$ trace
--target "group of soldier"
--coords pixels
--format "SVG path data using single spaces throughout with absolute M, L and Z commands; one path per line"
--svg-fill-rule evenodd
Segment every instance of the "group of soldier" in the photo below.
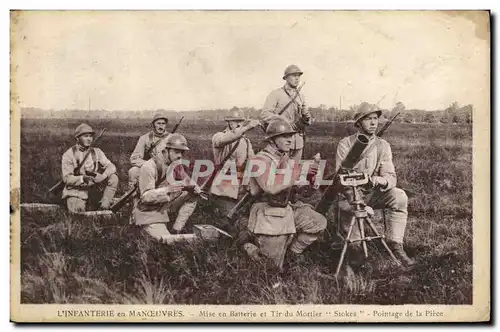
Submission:
M 270 93 L 265 101 L 259 121 L 247 119 L 237 112 L 225 118 L 228 127 L 212 136 L 213 161 L 217 165 L 227 162 L 236 164 L 237 182 L 216 178 L 224 176 L 223 172 L 219 172 L 209 189 L 209 198 L 220 216 L 225 215 L 248 193 L 257 198 L 251 205 L 247 214 L 238 225 L 238 246 L 255 261 L 266 257 L 281 268 L 285 262 L 301 260 L 302 254 L 327 228 L 327 219 L 310 205 L 303 202 L 297 198 L 295 189 L 310 185 L 310 181 L 297 181 L 305 164 L 295 163 L 292 170 L 292 178 L 287 182 L 282 171 L 290 166 L 289 160 L 302 161 L 304 145 L 303 129 L 312 123 L 312 118 L 307 108 L 304 96 L 299 87 L 302 72 L 296 65 L 290 65 L 285 70 L 283 78 L 286 84 Z M 132 224 L 143 226 L 150 235 L 159 240 L 165 240 L 174 234 L 183 234 L 187 222 L 197 207 L 202 189 L 187 173 L 183 167 L 176 167 L 173 176 L 176 183 L 171 183 L 171 177 L 167 176 L 168 166 L 182 159 L 189 148 L 186 138 L 181 134 L 167 132 L 168 117 L 158 114 L 151 121 L 151 131 L 140 137 L 130 159 L 132 166 L 129 170 L 129 190 L 137 189 L 137 194 L 133 198 L 133 208 L 130 219 Z M 371 185 L 363 190 L 364 198 L 368 206 L 374 209 L 386 209 L 386 226 L 385 235 L 389 246 L 400 261 L 407 266 L 413 265 L 415 261 L 408 257 L 403 248 L 404 236 L 407 220 L 408 199 L 404 191 L 396 187 L 396 175 L 389 143 L 376 135 L 379 118 L 382 112 L 375 104 L 362 103 L 353 119 L 358 131 L 370 139 L 364 155 L 354 168 L 358 171 L 368 173 Z M 99 148 L 91 147 L 95 131 L 85 123 L 75 129 L 76 145 L 67 150 L 62 157 L 62 174 L 65 185 L 62 196 L 69 212 L 82 212 L 92 204 L 98 209 L 108 210 L 114 199 L 118 183 L 115 166 Z M 345 235 L 352 213 L 350 204 L 340 192 L 339 197 L 339 228 Z M 251 142 L 244 134 L 260 125 L 265 129 L 265 148 L 255 154 Z M 356 139 L 356 134 L 340 140 L 336 154 L 336 167 L 340 166 Z M 265 165 L 265 171 L 250 178 L 248 183 L 244 184 L 243 177 L 250 160 L 257 160 Z M 362 265 L 364 257 L 359 242 L 354 242 L 348 256 L 350 265 Z M 314 178 L 318 172 L 318 163 L 308 164 L 307 179 Z M 74 170 L 89 147 L 92 151 L 75 176 Z M 350 235 L 351 240 L 361 237 L 358 230 L 354 229 Z M 275 181 L 268 181 L 271 175 Z M 98 202 L 91 200 L 98 196 Z M 175 220 L 169 220 L 173 213 Z

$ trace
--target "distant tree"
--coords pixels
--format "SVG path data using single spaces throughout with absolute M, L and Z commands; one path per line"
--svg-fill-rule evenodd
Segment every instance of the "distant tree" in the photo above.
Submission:
M 436 121 L 436 116 L 435 118 L 434 112 L 427 112 L 427 115 L 426 113 L 423 119 L 423 122 L 428 123 L 435 123 Z
M 459 108 L 459 105 L 457 101 L 455 101 L 446 109 L 452 112 L 456 112 Z
M 358 110 L 359 106 L 360 105 L 355 104 L 353 105 L 351 105 L 348 107 L 350 112 L 356 112 Z
M 407 112 L 401 115 L 403 115 L 403 122 L 408 123 L 412 123 L 414 122 L 414 118 L 412 113 L 411 112 Z
M 406 108 L 404 104 L 400 101 L 398 101 L 395 106 L 392 110 L 394 112 L 404 112 Z

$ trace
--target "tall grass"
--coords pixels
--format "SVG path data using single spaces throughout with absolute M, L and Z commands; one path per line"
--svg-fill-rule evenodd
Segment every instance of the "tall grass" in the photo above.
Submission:
M 417 258 L 418 264 L 415 269 L 407 271 L 395 268 L 378 246 L 371 245 L 369 264 L 360 272 L 337 281 L 332 277 L 340 252 L 332 249 L 332 239 L 327 236 L 307 250 L 304 264 L 293 266 L 286 275 L 280 275 L 265 263 L 253 263 L 228 242 L 207 243 L 200 247 L 189 245 L 169 247 L 146 236 L 140 228 L 128 225 L 127 217 L 119 215 L 110 221 L 83 219 L 60 212 L 49 214 L 23 214 L 21 222 L 21 297 L 23 303 L 35 303 L 228 304 L 362 303 L 395 304 L 407 303 L 468 304 L 472 303 L 472 171 L 471 128 L 464 126 L 433 126 L 396 124 L 387 131 L 386 139 L 391 143 L 399 181 L 419 194 L 410 197 L 410 214 L 406 237 L 408 254 Z M 23 120 L 21 143 L 21 202 L 48 201 L 45 191 L 59 179 L 61 154 L 74 142 L 69 135 L 76 122 L 57 130 L 59 123 L 49 120 Z M 139 123 L 109 123 L 110 135 L 105 138 L 100 146 L 117 166 L 121 193 L 126 187 L 129 154 L 134 147 L 137 138 L 129 133 L 139 133 L 145 125 Z M 343 124 L 316 124 L 307 138 L 306 157 L 319 151 L 332 164 L 337 141 L 353 129 Z M 214 124 L 196 125 L 185 123 L 181 128 L 191 142 L 190 158 L 209 157 L 210 146 L 209 137 Z M 210 205 L 196 210 L 190 223 L 216 223 L 215 217 L 210 215 Z M 250 134 L 257 151 L 263 144 L 259 140 L 260 132 Z M 105 124 L 92 119 L 91 123 L 101 129 Z M 313 203 L 317 196 L 309 198 Z

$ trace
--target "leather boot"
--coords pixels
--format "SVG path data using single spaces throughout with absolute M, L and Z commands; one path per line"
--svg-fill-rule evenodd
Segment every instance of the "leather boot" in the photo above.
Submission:
M 404 251 L 403 244 L 390 241 L 388 241 L 388 245 L 397 259 L 404 265 L 402 266 L 409 267 L 415 265 L 416 262 L 407 256 L 406 252 Z

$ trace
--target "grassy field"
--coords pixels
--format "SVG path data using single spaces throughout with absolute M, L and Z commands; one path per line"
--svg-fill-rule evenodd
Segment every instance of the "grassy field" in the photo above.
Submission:
M 148 238 L 141 229 L 128 225 L 127 214 L 118 216 L 111 222 L 104 223 L 99 220 L 80 220 L 60 212 L 46 215 L 24 214 L 21 221 L 21 297 L 23 303 L 94 303 L 173 304 L 296 304 L 301 303 L 334 304 L 346 303 L 375 304 L 425 303 L 432 304 L 472 304 L 472 126 L 466 125 L 393 124 L 383 137 L 391 144 L 399 183 L 417 193 L 409 199 L 409 222 L 406 235 L 406 251 L 418 261 L 417 267 L 409 271 L 394 268 L 377 246 L 373 246 L 368 266 L 357 275 L 337 281 L 332 277 L 340 252 L 331 248 L 331 239 L 327 236 L 307 251 L 305 264 L 292 268 L 287 275 L 279 277 L 264 265 L 251 262 L 235 248 L 224 242 L 209 244 L 203 247 L 184 246 L 168 247 Z M 75 142 L 71 135 L 80 120 L 35 120 L 23 119 L 21 135 L 21 202 L 49 202 L 45 191 L 59 180 L 61 154 Z M 120 182 L 119 195 L 125 190 L 130 156 L 139 135 L 147 131 L 147 124 L 137 120 L 117 121 L 85 120 L 97 129 L 107 127 L 109 132 L 99 146 L 117 166 Z M 338 140 L 353 131 L 349 124 L 316 123 L 309 131 L 306 144 L 305 158 L 319 152 L 332 164 Z M 188 158 L 211 158 L 210 136 L 223 127 L 222 123 L 205 122 L 191 123 L 182 123 L 180 130 L 188 139 L 191 149 Z M 192 218 L 192 223 L 211 223 L 215 219 L 200 207 Z M 262 133 L 256 130 L 249 135 L 257 151 L 262 147 Z M 282 287 L 272 287 L 277 278 L 281 278 Z M 309 199 L 314 202 L 316 195 Z

